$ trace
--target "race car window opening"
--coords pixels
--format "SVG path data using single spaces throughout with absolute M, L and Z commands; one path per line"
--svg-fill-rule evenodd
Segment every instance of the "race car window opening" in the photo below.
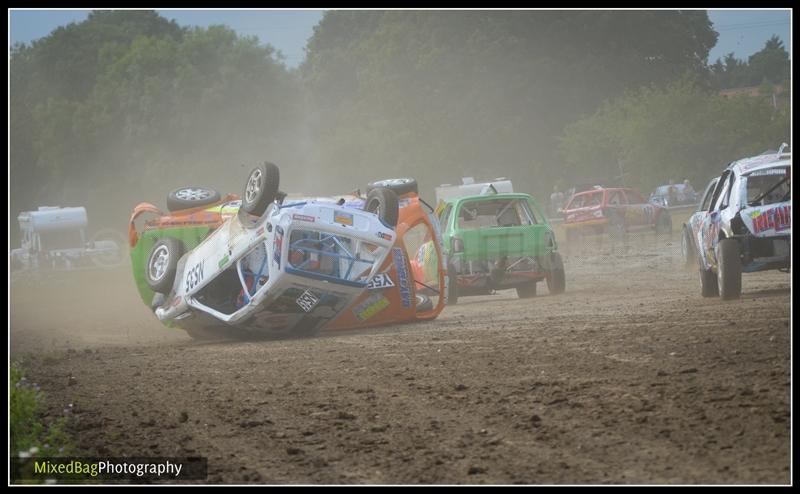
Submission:
M 575 195 L 566 209 L 569 210 L 600 205 L 602 202 L 604 191 L 594 191 L 592 192 Z
M 458 227 L 465 230 L 472 229 L 478 229 L 488 227 L 510 227 L 533 224 L 531 217 L 525 215 L 521 200 L 518 199 L 506 200 L 477 201 L 470 203 L 462 204 L 458 220 Z
M 711 203 L 713 205 L 712 208 L 715 211 L 720 209 L 720 197 L 726 188 L 727 180 L 730 174 L 730 171 L 726 171 L 722 176 L 718 182 L 715 188 Z
M 428 285 L 420 281 L 415 279 L 415 283 L 434 292 L 437 295 L 441 294 L 440 293 L 439 289 Z
M 447 222 L 451 213 L 453 209 L 452 205 L 448 204 L 441 213 L 440 216 L 440 221 L 439 221 L 442 228 L 446 228 Z
M 735 174 L 731 173 L 726 180 L 722 191 L 718 209 L 721 210 L 727 208 L 729 204 L 732 187 L 732 184 L 735 178 Z
M 522 224 L 527 226 L 537 224 L 536 216 L 534 214 L 527 201 L 521 200 L 517 200 L 515 205 L 522 220 Z
M 750 206 L 762 205 L 766 205 L 785 201 L 790 197 L 791 189 L 789 178 L 782 169 L 779 174 L 759 174 L 753 173 L 746 178 L 747 197 L 747 201 Z
M 422 268 L 422 279 L 433 286 L 425 285 L 425 287 L 431 289 L 434 294 L 439 296 L 438 256 L 434 239 L 432 229 L 428 224 L 421 220 L 407 230 L 403 237 L 403 242 L 408 253 L 413 254 L 413 262 Z
M 315 231 L 296 229 L 291 232 L 290 237 L 288 260 L 289 266 L 299 271 L 335 280 L 344 280 L 366 284 L 368 276 L 381 250 L 379 246 L 371 243 L 335 234 Z
M 236 271 L 236 267 L 231 265 L 200 290 L 194 298 L 199 303 L 224 314 L 229 315 L 235 312 L 248 302 L 244 301 L 242 285 Z M 247 281 L 252 287 L 254 278 L 245 276 Z
M 623 195 L 620 191 L 613 191 L 607 203 L 612 206 L 617 206 L 625 204 L 625 199 Z
M 713 196 L 713 192 L 717 183 L 716 179 L 708 186 L 703 199 L 700 211 L 708 211 L 711 204 L 711 200 Z

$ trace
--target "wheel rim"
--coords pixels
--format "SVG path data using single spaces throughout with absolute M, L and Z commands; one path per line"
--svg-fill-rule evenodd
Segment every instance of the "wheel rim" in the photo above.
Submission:
M 262 173 L 260 169 L 255 169 L 251 174 L 248 181 L 245 191 L 245 201 L 248 203 L 253 203 L 256 199 L 260 193 L 262 186 Z
M 212 193 L 210 190 L 201 188 L 190 188 L 179 189 L 174 195 L 179 199 L 187 201 L 201 201 L 211 197 Z
M 366 211 L 371 212 L 379 216 L 380 217 L 381 216 L 381 212 L 382 206 L 380 201 L 374 199 L 367 203 Z
M 169 261 L 169 248 L 165 245 L 160 245 L 153 253 L 148 268 L 148 274 L 151 280 L 156 281 L 160 281 L 166 274 Z

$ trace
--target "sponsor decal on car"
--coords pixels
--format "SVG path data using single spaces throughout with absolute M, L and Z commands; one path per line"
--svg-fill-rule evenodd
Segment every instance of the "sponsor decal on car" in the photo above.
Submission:
M 315 217 L 307 215 L 299 214 L 293 214 L 292 217 L 293 221 L 294 220 L 309 222 L 315 222 Z
M 334 211 L 334 222 L 344 225 L 351 226 L 353 225 L 353 215 L 349 213 L 342 211 Z
M 379 273 L 372 278 L 367 285 L 367 289 L 370 290 L 389 288 L 396 286 L 388 274 L 389 273 Z
M 791 228 L 791 206 L 787 205 L 783 205 L 762 211 L 752 211 L 751 216 L 754 233 L 758 234 L 768 230 L 774 229 L 777 233 Z
M 376 234 L 377 237 L 382 239 L 388 241 L 392 240 L 392 236 L 390 234 L 383 232 L 378 231 Z
M 307 290 L 301 294 L 301 296 L 296 299 L 296 303 L 306 312 L 311 312 L 314 308 L 319 302 L 319 300 L 311 290 Z
M 218 268 L 221 269 L 228 263 L 230 259 L 228 254 L 226 254 L 218 263 Z
M 406 308 L 411 308 L 411 294 L 409 284 L 408 271 L 406 265 L 406 259 L 402 249 L 400 248 L 392 248 L 393 256 L 397 274 L 401 297 L 401 305 Z
M 370 296 L 360 304 L 353 309 L 353 312 L 359 320 L 366 321 L 390 305 L 389 299 L 378 293 Z
M 204 278 L 204 260 L 202 260 L 196 264 L 187 272 L 186 281 L 186 287 L 185 291 L 188 292 L 197 286 Z

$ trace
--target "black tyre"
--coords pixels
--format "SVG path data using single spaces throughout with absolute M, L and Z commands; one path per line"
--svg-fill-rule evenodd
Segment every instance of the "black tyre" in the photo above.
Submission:
M 684 226 L 681 237 L 681 249 L 684 265 L 686 269 L 696 266 L 698 261 L 696 251 L 690 230 Z
M 279 168 L 274 164 L 269 162 L 265 162 L 252 170 L 245 185 L 242 197 L 242 208 L 245 212 L 255 216 L 262 216 L 270 204 L 274 202 L 278 194 L 280 178 Z
M 416 312 L 424 312 L 432 310 L 434 308 L 433 303 L 431 299 L 425 295 L 417 293 L 415 294 L 416 302 Z
M 399 201 L 397 195 L 391 190 L 387 188 L 375 188 L 369 192 L 363 209 L 366 211 L 375 213 L 386 226 L 393 229 L 397 226 L 399 215 Z
M 718 281 L 716 274 L 712 271 L 703 269 L 701 265 L 699 272 L 701 289 L 701 295 L 704 297 L 715 297 L 719 295 Z
M 377 188 L 387 188 L 391 190 L 399 196 L 412 192 L 416 194 L 418 193 L 418 185 L 416 180 L 412 178 L 396 178 L 392 179 L 389 179 L 373 182 L 367 185 L 367 193 L 368 193 Z
M 517 294 L 520 299 L 531 298 L 535 297 L 537 293 L 537 282 L 532 282 L 516 287 Z
M 741 293 L 742 264 L 739 243 L 734 239 L 722 239 L 717 246 L 717 259 L 718 263 L 717 276 L 720 297 L 724 300 L 736 299 L 740 297 Z
M 198 186 L 184 186 L 170 192 L 167 197 L 167 209 L 171 212 L 194 208 L 213 204 L 221 200 L 221 196 L 219 192 L 213 188 Z
M 565 292 L 566 285 L 565 272 L 562 258 L 558 252 L 553 252 L 551 255 L 551 264 L 550 271 L 546 280 L 549 292 L 552 295 L 560 294 Z
M 156 242 L 151 249 L 145 269 L 145 278 L 148 285 L 153 291 L 166 294 L 170 292 L 173 286 L 176 274 L 176 270 L 179 259 L 184 255 L 185 247 L 181 241 L 172 237 L 163 237 Z
M 458 302 L 458 298 L 457 273 L 454 267 L 450 266 L 448 269 L 448 285 L 447 292 L 448 296 L 447 305 L 456 305 Z

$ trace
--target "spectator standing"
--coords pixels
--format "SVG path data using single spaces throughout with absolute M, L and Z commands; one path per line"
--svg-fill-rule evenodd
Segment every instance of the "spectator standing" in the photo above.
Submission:
M 667 196 L 668 198 L 667 206 L 672 206 L 676 205 L 678 201 L 677 192 L 677 188 L 674 183 L 674 180 L 670 179 L 669 184 Z
M 551 216 L 557 216 L 559 211 L 564 205 L 564 194 L 559 190 L 557 185 L 553 187 L 553 192 L 550 197 L 551 211 Z

